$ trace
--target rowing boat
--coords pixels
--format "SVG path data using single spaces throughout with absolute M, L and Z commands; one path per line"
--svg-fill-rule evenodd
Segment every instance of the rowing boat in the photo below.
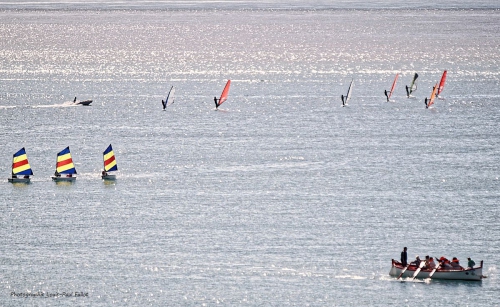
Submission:
M 472 268 L 468 268 L 463 270 L 452 270 L 439 268 L 435 271 L 430 268 L 422 268 L 417 274 L 414 278 L 420 279 L 424 279 L 429 278 L 439 280 L 460 280 L 477 281 L 481 281 L 483 277 L 482 271 L 483 267 L 483 261 L 481 261 L 480 266 Z M 393 259 L 392 260 L 392 266 L 389 275 L 396 277 L 400 276 L 405 267 L 399 262 Z M 420 267 L 413 265 L 409 265 L 405 272 L 403 273 L 401 277 L 412 277 Z M 434 271 L 434 274 L 430 274 Z

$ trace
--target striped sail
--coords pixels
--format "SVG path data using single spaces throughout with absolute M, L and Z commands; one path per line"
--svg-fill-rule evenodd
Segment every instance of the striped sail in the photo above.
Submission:
M 103 153 L 104 169 L 107 172 L 113 171 L 117 171 L 118 170 L 117 165 L 115 158 L 115 156 L 111 145 L 111 143 Z
M 57 154 L 56 172 L 60 173 L 61 174 L 77 174 L 71 155 L 69 147 L 66 147 L 66 148 Z
M 219 101 L 217 105 L 217 107 L 219 106 L 226 101 L 228 96 L 229 90 L 231 84 L 231 80 L 228 80 L 226 84 L 220 97 Z
M 33 173 L 30 165 L 28 161 L 26 152 L 24 147 L 21 149 L 13 155 L 12 171 L 12 175 L 33 175 Z

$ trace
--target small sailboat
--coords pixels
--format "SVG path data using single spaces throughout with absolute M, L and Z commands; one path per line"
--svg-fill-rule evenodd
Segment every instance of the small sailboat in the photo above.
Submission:
M 162 100 L 163 110 L 167 109 L 166 108 L 174 103 L 174 96 L 175 90 L 174 86 L 172 86 L 165 100 L 166 101 Z
M 390 97 L 391 97 L 394 91 L 397 80 L 399 76 L 399 73 L 397 73 L 395 77 L 390 91 L 385 90 L 384 92 L 387 99 L 387 103 L 388 102 L 390 101 Z
M 418 75 L 419 74 L 415 73 L 412 81 L 410 87 L 406 86 L 407 97 L 410 98 L 411 94 L 417 90 L 417 85 L 416 80 L 417 82 Z
M 115 156 L 111 145 L 111 143 L 103 153 L 104 170 L 102 172 L 101 178 L 105 180 L 114 180 L 116 179 L 116 175 L 111 175 L 107 173 L 109 172 L 116 171 L 118 170 L 117 165 L 117 161 L 116 163 Z
M 228 80 L 225 86 L 219 99 L 218 100 L 215 96 L 214 99 L 214 100 L 216 107 L 216 111 L 220 105 L 226 101 L 228 96 L 229 90 L 231 84 L 231 80 Z
M 346 106 L 348 101 L 350 100 L 351 96 L 352 90 L 354 83 L 353 79 L 352 78 L 350 85 L 348 89 L 347 94 L 346 96 L 342 95 L 341 96 L 342 102 L 342 106 Z
M 74 181 L 77 179 L 73 175 L 77 174 L 71 155 L 69 147 L 66 148 L 57 154 L 56 166 L 56 170 L 52 179 L 57 182 L 66 181 Z
M 425 98 L 425 102 L 426 108 L 427 108 L 431 107 L 434 103 L 435 99 L 437 95 L 438 84 L 436 84 L 433 88 L 430 98 Z
M 447 71 L 445 70 L 442 75 L 439 85 L 438 89 L 437 90 L 437 97 L 441 99 L 443 99 L 440 95 L 444 88 L 445 83 L 447 75 Z
M 26 152 L 24 147 L 16 152 L 13 156 L 12 170 L 12 174 L 11 178 L 8 178 L 8 182 L 17 183 L 30 183 L 30 178 L 29 176 L 33 174 L 31 167 L 28 161 Z

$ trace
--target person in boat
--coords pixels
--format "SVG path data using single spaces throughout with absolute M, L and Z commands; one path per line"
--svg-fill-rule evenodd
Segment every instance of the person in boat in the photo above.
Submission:
M 407 260 L 407 247 L 404 247 L 403 251 L 401 253 L 401 262 L 403 267 L 406 267 L 408 265 Z
M 102 174 L 103 177 L 108 175 L 106 171 L 105 172 L 103 169 Z
M 447 270 L 452 269 L 452 266 L 450 265 L 450 261 L 446 258 L 443 256 L 442 257 L 441 256 L 439 260 L 440 262 L 440 266 L 441 268 L 446 270 L 447 268 Z
M 418 267 L 419 267 L 422 260 L 420 259 L 418 255 L 417 255 L 415 260 L 414 261 L 410 263 L 410 265 L 414 265 Z
M 466 258 L 468 259 L 467 269 L 468 268 L 472 269 L 474 267 L 475 263 L 470 257 Z
M 431 256 L 427 255 L 425 257 L 425 264 L 423 268 L 424 269 L 428 269 L 430 264 L 430 257 Z
M 26 175 L 22 178 L 26 179 L 29 179 L 29 175 Z
M 12 178 L 15 179 L 17 178 L 17 175 L 13 174 L 12 173 Z
M 451 265 L 453 269 L 458 270 L 463 270 L 463 267 L 459 264 L 459 260 L 455 257 L 453 257 L 451 262 L 450 265 Z
M 72 174 L 67 174 L 67 177 L 72 177 Z
M 433 257 L 430 257 L 429 259 L 428 268 L 432 270 L 436 268 L 437 266 L 435 262 Z
M 55 177 L 61 177 L 60 173 L 56 170 L 54 174 Z
M 218 103 L 219 99 L 218 99 L 215 97 L 214 96 L 214 100 L 216 107 L 217 109 L 218 107 Z

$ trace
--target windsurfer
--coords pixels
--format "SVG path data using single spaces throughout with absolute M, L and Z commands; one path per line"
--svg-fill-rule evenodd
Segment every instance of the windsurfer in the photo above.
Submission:
M 215 97 L 214 96 L 214 100 L 216 107 L 217 109 L 218 107 L 218 101 L 221 101 Z
M 166 108 L 166 104 L 164 100 L 160 101 L 162 102 L 163 109 L 165 110 Z
M 387 90 L 384 90 L 384 93 L 387 99 L 387 103 L 389 100 L 389 98 Z

